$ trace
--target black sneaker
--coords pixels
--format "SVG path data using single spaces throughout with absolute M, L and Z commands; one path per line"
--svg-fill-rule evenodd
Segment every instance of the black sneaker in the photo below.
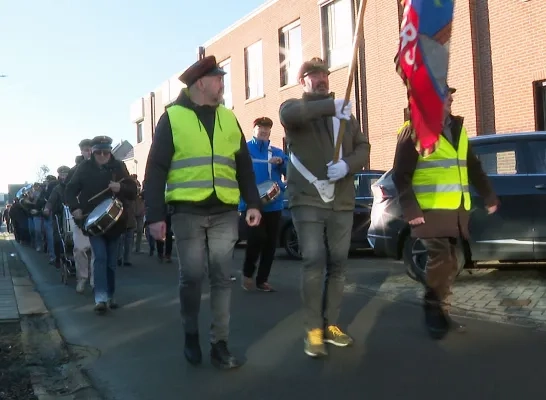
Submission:
M 108 307 L 106 302 L 99 302 L 95 304 L 94 311 L 98 314 L 103 314 L 107 311 Z
M 188 362 L 193 365 L 199 365 L 202 361 L 202 353 L 199 342 L 199 334 L 192 334 L 186 333 L 185 338 L 184 355 Z
M 241 365 L 237 359 L 229 352 L 226 341 L 221 340 L 216 343 L 211 343 L 211 361 L 213 365 L 219 369 L 227 370 L 230 369 L 234 369 L 240 367 Z

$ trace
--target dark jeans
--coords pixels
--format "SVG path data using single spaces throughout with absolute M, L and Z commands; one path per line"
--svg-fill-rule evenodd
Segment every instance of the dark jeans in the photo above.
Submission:
M 112 299 L 115 293 L 115 274 L 116 270 L 119 247 L 120 236 L 115 237 L 97 236 L 89 236 L 90 243 L 94 256 L 94 283 L 95 303 L 106 302 Z
M 185 333 L 198 333 L 198 319 L 200 310 L 202 291 L 202 282 L 207 272 L 210 284 L 210 302 L 212 313 L 212 319 L 210 335 L 212 343 L 228 339 L 229 333 L 231 293 L 231 270 L 232 258 L 235 244 L 238 238 L 238 212 L 234 211 L 206 216 L 180 213 L 172 215 L 172 224 L 179 263 L 179 287 L 181 311 Z
M 309 206 L 298 206 L 291 209 L 292 218 L 297 234 L 302 256 L 302 290 L 304 325 L 307 331 L 318 328 L 322 329 L 326 325 L 335 325 L 338 319 L 344 290 L 346 268 L 350 246 L 353 221 L 353 211 L 336 211 Z M 324 232 L 325 228 L 328 245 L 328 257 L 324 239 Z
M 166 218 L 165 223 L 166 221 L 166 237 L 165 241 L 156 241 L 158 255 L 161 259 L 163 256 L 167 257 L 171 257 L 172 253 L 173 243 L 172 218 L 173 217 L 169 214 Z
M 281 215 L 281 211 L 266 212 L 262 213 L 262 217 L 259 227 L 248 227 L 246 252 L 243 270 L 244 277 L 252 278 L 256 269 L 256 263 L 260 258 L 256 280 L 256 284 L 260 285 L 267 282 L 269 277 L 275 253 L 278 240 L 278 233 Z

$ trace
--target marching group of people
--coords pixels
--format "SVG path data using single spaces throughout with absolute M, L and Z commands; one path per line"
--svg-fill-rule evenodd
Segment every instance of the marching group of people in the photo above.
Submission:
M 101 137 L 79 143 L 83 158 L 75 168 L 59 167 L 58 186 L 45 198 L 44 215 L 59 215 L 63 203 L 70 212 L 75 246 L 82 251 L 78 265 L 88 265 L 83 251 L 90 248 L 93 257 L 95 309 L 99 314 L 115 307 L 115 271 L 120 255 L 120 242 L 129 225 L 131 204 L 140 198 L 145 202 L 142 217 L 149 238 L 150 254 L 166 246 L 169 260 L 173 246 L 178 257 L 180 304 L 185 336 L 184 356 L 193 365 L 203 362 L 198 328 L 203 281 L 206 275 L 210 283 L 210 302 L 212 313 L 210 336 L 212 364 L 222 369 L 234 369 L 241 364 L 228 348 L 233 251 L 238 238 L 239 217 L 243 216 L 250 231 L 242 271 L 241 285 L 244 290 L 275 291 L 268 280 L 274 258 L 283 201 L 287 198 L 302 254 L 302 289 L 304 337 L 304 352 L 311 357 L 327 356 L 326 343 L 345 348 L 354 342 L 339 324 L 355 204 L 354 175 L 368 165 L 370 146 L 351 110 L 351 104 L 334 97 L 329 88 L 329 69 L 319 58 L 304 62 L 298 76 L 303 92 L 301 98 L 289 99 L 280 105 L 279 118 L 284 129 L 289 154 L 271 145 L 270 138 L 273 122 L 270 117 L 258 117 L 253 124 L 253 138 L 247 142 L 234 112 L 223 106 L 224 72 L 218 65 L 214 56 L 207 56 L 189 67 L 179 78 L 187 86 L 159 119 L 147 161 L 143 189 L 139 191 L 139 182 L 130 176 L 124 164 L 111 155 L 111 138 Z M 426 328 L 433 337 L 441 338 L 450 330 L 464 330 L 464 326 L 453 321 L 449 315 L 449 297 L 455 271 L 453 246 L 467 234 L 465 217 L 469 209 L 468 183 L 477 184 L 491 212 L 495 212 L 498 202 L 479 163 L 471 151 L 462 120 L 451 115 L 452 89 L 445 110 L 446 122 L 439 149 L 431 160 L 419 155 L 412 144 L 411 124 L 406 124 L 400 134 L 395 160 L 394 181 L 402 196 L 401 202 L 406 218 L 416 232 L 424 232 L 431 268 L 424 283 L 427 288 L 424 303 Z M 88 234 L 85 219 L 112 196 L 123 205 L 122 211 L 101 234 Z M 332 160 L 341 120 L 347 120 L 338 160 Z M 78 273 L 79 279 L 87 279 L 89 274 L 83 266 Z M 272 184 L 263 192 L 264 183 Z M 433 167 L 444 168 L 440 174 Z

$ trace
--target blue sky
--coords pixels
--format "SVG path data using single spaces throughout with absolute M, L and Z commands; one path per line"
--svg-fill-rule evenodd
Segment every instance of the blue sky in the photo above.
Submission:
M 73 166 L 75 156 L 79 154 L 77 143 L 83 138 L 105 134 L 113 138 L 116 143 L 125 138 L 134 144 L 134 129 L 129 120 L 129 106 L 135 99 L 159 86 L 163 81 L 195 61 L 197 47 L 266 1 L 264 0 L 242 0 L 227 3 L 220 0 L 163 0 L 155 2 L 140 0 L 30 0 L 25 2 L 13 1 L 2 1 L 0 7 L 0 73 L 9 77 L 0 79 L 0 133 L 1 143 L 0 192 L 6 192 L 8 183 L 22 183 L 35 181 L 40 164 L 46 164 L 53 172 L 61 165 Z

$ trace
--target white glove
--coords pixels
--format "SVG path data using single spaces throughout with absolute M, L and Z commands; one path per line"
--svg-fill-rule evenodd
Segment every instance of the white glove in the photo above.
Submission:
M 345 100 L 343 99 L 334 99 L 336 115 L 334 116 L 340 119 L 350 120 L 351 115 L 352 105 L 350 101 L 347 104 L 343 110 L 342 109 Z
M 328 168 L 327 173 L 327 177 L 329 178 L 330 182 L 334 182 L 339 180 L 345 177 L 349 173 L 349 168 L 346 162 L 342 160 L 337 161 L 334 165 L 332 160 L 327 165 Z

